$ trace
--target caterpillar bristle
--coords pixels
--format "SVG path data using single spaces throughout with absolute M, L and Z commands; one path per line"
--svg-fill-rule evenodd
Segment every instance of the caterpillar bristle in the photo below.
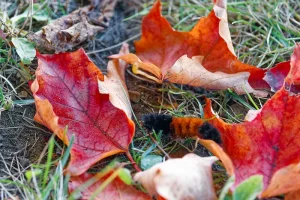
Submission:
M 221 144 L 223 143 L 221 137 L 220 133 L 214 126 L 207 122 L 204 123 L 200 126 L 198 131 L 200 136 L 200 138 L 211 140 L 215 141 L 217 144 Z
M 170 125 L 172 121 L 172 117 L 171 115 L 161 114 L 147 114 L 142 117 L 142 120 L 145 128 L 150 131 L 154 130 L 157 134 L 160 130 L 163 131 L 163 134 L 167 134 L 170 133 Z
M 180 138 L 184 138 L 196 136 L 198 135 L 198 130 L 199 126 L 203 123 L 203 120 L 201 118 L 185 117 L 174 117 L 171 124 L 171 133 L 175 136 Z

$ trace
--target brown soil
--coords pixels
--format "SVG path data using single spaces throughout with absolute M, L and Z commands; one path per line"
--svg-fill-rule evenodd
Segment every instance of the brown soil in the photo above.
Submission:
M 32 104 L 31 106 L 15 107 L 8 111 L 2 112 L 0 120 L 0 180 L 6 179 L 12 176 L 18 177 L 20 173 L 22 173 L 26 171 L 31 163 L 35 163 L 39 158 L 51 134 L 49 131 L 37 124 L 33 121 L 33 117 L 35 112 L 34 106 Z M 13 186 L 11 185 L 6 187 L 8 188 Z

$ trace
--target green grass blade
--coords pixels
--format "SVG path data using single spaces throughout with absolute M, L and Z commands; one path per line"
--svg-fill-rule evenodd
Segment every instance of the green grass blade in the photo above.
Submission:
M 48 153 L 47 160 L 46 164 L 45 171 L 43 178 L 43 185 L 42 183 L 43 189 L 46 185 L 48 180 L 49 171 L 51 166 L 51 162 L 53 154 L 54 146 L 54 136 L 52 136 L 49 141 Z

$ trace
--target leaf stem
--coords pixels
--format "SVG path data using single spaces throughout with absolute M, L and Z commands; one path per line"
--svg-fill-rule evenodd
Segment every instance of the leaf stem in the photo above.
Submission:
M 127 150 L 126 155 L 133 166 L 137 172 L 141 172 L 142 171 L 132 157 L 129 151 L 128 152 Z

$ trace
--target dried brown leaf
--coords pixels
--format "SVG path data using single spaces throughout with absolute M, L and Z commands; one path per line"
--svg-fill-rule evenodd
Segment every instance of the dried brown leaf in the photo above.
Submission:
M 42 28 L 42 30 L 35 33 L 31 33 L 27 35 L 28 39 L 36 43 L 37 47 L 40 51 L 52 52 L 55 51 L 55 53 L 64 52 L 72 49 L 76 47 L 80 44 L 93 37 L 108 26 L 109 21 L 113 14 L 114 8 L 116 4 L 117 0 L 102 0 L 99 6 L 90 5 L 78 9 L 68 15 L 65 16 L 58 19 L 52 23 L 47 25 Z

